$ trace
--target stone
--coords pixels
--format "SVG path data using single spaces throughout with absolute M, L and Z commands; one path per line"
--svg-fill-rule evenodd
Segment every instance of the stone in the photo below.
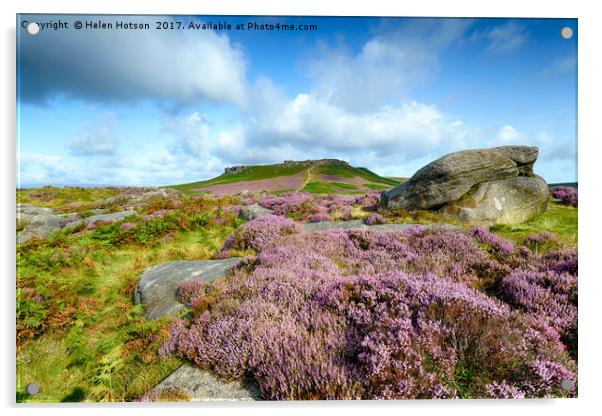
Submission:
M 491 150 L 514 161 L 517 165 L 519 172 L 519 176 L 534 176 L 533 170 L 533 166 L 538 157 L 539 151 L 537 147 L 519 146 L 502 146 L 493 148 Z
M 503 146 L 491 148 L 490 150 L 510 159 L 517 163 L 517 165 L 533 165 L 537 159 L 539 151 L 537 147 L 533 146 L 524 146 L 512 145 L 510 146 Z
M 55 231 L 60 229 L 64 223 L 65 219 L 61 216 L 50 214 L 39 214 L 41 215 L 36 215 L 29 218 L 29 222 L 17 237 L 17 244 L 23 244 L 34 238 L 45 238 L 51 235 Z
M 136 211 L 130 210 L 116 212 L 112 213 L 100 214 L 93 215 L 89 217 L 72 221 L 65 224 L 65 227 L 69 227 L 69 228 L 78 226 L 82 224 L 86 224 L 93 223 L 98 221 L 105 222 L 116 222 L 122 220 L 131 215 L 137 215 Z
M 241 207 L 239 214 L 239 218 L 249 221 L 260 217 L 273 214 L 273 211 L 269 209 L 263 207 L 258 204 L 251 204 L 253 205 L 245 206 Z
M 258 385 L 252 380 L 224 382 L 213 375 L 210 371 L 199 369 L 188 364 L 184 364 L 151 390 L 149 395 L 160 395 L 161 390 L 176 390 L 184 394 L 192 401 L 253 401 L 262 399 Z
M 485 149 L 481 150 L 468 150 L 448 154 L 430 163 L 419 170 L 407 181 L 381 194 L 381 205 L 386 208 L 402 208 L 412 210 L 438 208 L 445 204 L 459 199 L 471 189 L 476 184 L 487 181 L 513 178 L 519 175 L 517 163 L 513 160 L 495 151 Z
M 52 214 L 53 212 L 52 208 L 41 207 L 37 207 L 27 203 L 17 203 L 17 215 L 26 216 L 32 217 L 33 216 L 45 214 Z
M 479 184 L 460 199 L 447 205 L 440 210 L 441 213 L 454 216 L 462 221 L 472 224 L 490 225 L 495 224 L 515 224 L 524 222 L 546 211 L 549 197 L 548 185 L 540 176 L 528 177 L 520 176 L 515 178 L 484 182 Z
M 224 277 L 229 270 L 241 263 L 242 258 L 231 258 L 220 260 L 174 261 L 165 263 L 154 266 L 143 272 L 136 286 L 134 296 L 134 304 L 143 304 L 144 312 L 147 319 L 157 319 L 167 315 L 171 316 L 176 315 L 185 309 L 185 305 L 181 304 L 176 297 L 179 286 L 185 281 L 195 279 L 208 281 Z

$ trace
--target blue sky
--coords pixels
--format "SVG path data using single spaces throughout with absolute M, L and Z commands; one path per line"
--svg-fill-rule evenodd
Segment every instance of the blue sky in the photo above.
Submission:
M 70 29 L 43 29 L 34 37 L 18 29 L 18 178 L 20 186 L 59 185 L 162 185 L 203 180 L 219 175 L 229 165 L 274 163 L 292 159 L 339 158 L 386 176 L 410 176 L 425 163 L 452 151 L 509 144 L 539 145 L 541 155 L 534 169 L 549 182 L 576 181 L 577 19 L 444 19 L 412 18 L 234 17 L 200 16 L 193 17 L 20 15 L 19 19 L 41 23 L 67 21 Z M 316 24 L 316 31 L 244 31 L 154 30 L 155 21 L 200 22 Z M 150 23 L 151 30 L 75 30 L 72 25 L 77 20 Z M 569 26 L 575 34 L 570 40 L 560 36 L 560 29 Z

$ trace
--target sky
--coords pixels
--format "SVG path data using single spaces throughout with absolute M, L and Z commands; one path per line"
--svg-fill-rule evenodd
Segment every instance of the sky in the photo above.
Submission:
M 81 185 L 157 186 L 205 180 L 221 174 L 226 166 L 278 163 L 287 160 L 338 158 L 382 175 L 408 177 L 425 164 L 450 152 L 512 144 L 537 145 L 541 152 L 534 171 L 551 183 L 577 181 L 577 19 L 467 19 L 443 18 L 179 16 L 18 15 L 17 28 L 17 183 L 18 187 Z M 314 30 L 248 30 L 248 24 L 315 25 Z M 113 23 L 114 29 L 74 29 L 76 21 Z M 233 28 L 211 30 L 187 29 L 189 24 L 230 23 Z M 149 24 L 150 29 L 116 29 L 116 22 Z M 35 35 L 28 34 L 22 22 L 37 22 L 42 29 Z M 570 40 L 561 36 L 562 27 L 574 30 Z M 52 28 L 58 22 L 68 23 L 68 28 Z M 155 29 L 158 21 L 169 29 Z

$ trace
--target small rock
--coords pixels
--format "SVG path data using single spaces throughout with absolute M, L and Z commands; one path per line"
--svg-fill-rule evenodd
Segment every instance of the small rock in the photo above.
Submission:
M 93 215 L 89 217 L 69 222 L 65 224 L 65 227 L 74 227 L 78 226 L 82 224 L 88 224 L 98 222 L 110 223 L 122 220 L 131 215 L 136 215 L 136 212 L 132 210 L 126 210 L 128 211 L 114 212 L 116 213 L 99 214 Z
M 239 214 L 239 218 L 249 221 L 260 217 L 273 214 L 272 210 L 265 208 L 257 204 L 251 204 L 253 205 L 245 206 L 241 207 Z
M 175 389 L 184 393 L 188 396 L 191 401 L 246 401 L 261 400 L 261 396 L 258 385 L 252 380 L 227 382 L 222 381 L 217 378 L 209 371 L 200 369 L 187 364 L 184 364 L 164 380 L 152 389 L 149 393 L 156 393 L 158 396 L 162 390 L 166 390 Z
M 208 281 L 223 277 L 232 268 L 240 264 L 242 258 L 230 258 L 222 260 L 176 261 L 164 263 L 147 269 L 141 276 L 135 290 L 134 299 L 134 304 L 142 304 L 144 308 L 144 313 L 147 319 L 157 319 L 166 315 L 174 315 L 185 309 L 185 305 L 181 304 L 176 297 L 179 286 L 186 280 L 197 279 Z
M 52 214 L 53 212 L 52 208 L 41 207 L 37 207 L 27 203 L 17 203 L 17 214 L 32 216 L 40 215 L 45 214 Z

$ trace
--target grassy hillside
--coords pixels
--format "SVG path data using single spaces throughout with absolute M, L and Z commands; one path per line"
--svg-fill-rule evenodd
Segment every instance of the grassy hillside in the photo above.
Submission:
M 251 190 L 260 181 L 272 193 L 276 194 L 291 191 L 301 191 L 313 193 L 362 193 L 368 190 L 379 190 L 388 189 L 400 183 L 398 180 L 380 176 L 366 168 L 349 166 L 346 162 L 334 160 L 318 161 L 292 162 L 270 165 L 242 166 L 238 172 L 227 172 L 212 179 L 190 183 L 170 186 L 187 194 L 213 192 L 218 185 L 223 192 L 224 185 L 228 185 L 248 183 Z M 291 186 L 291 181 L 287 182 L 287 178 L 293 178 L 294 174 L 299 181 L 298 186 Z M 242 186 L 232 187 L 232 193 L 238 192 Z M 278 181 L 283 185 L 270 183 L 272 181 Z

